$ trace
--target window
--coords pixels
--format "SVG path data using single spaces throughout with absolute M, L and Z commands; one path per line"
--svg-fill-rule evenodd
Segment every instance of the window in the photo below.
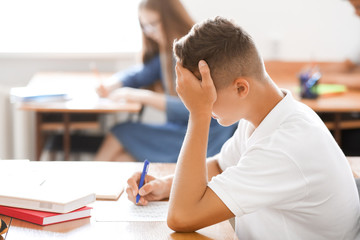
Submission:
M 141 46 L 141 34 L 138 22 L 137 12 L 137 8 L 139 0 L 28 0 L 0 0 L 0 53 L 99 53 L 132 52 L 139 51 Z

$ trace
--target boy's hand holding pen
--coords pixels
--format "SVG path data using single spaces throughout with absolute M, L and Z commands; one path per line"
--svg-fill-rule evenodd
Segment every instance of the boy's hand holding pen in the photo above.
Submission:
M 127 182 L 128 185 L 126 189 L 127 194 L 129 200 L 138 205 L 147 205 L 149 201 L 157 201 L 169 198 L 172 181 L 172 176 L 161 178 L 156 178 L 152 176 L 147 174 L 143 174 L 144 170 L 143 172 L 137 172 L 130 177 Z M 140 186 L 141 179 L 141 175 L 144 175 L 143 184 L 141 188 Z

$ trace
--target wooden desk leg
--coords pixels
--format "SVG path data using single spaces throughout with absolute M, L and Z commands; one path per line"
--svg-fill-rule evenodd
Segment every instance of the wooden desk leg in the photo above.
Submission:
M 341 113 L 337 112 L 335 113 L 333 114 L 335 114 L 334 127 L 334 136 L 336 141 L 341 148 L 341 126 L 340 128 L 341 120 Z
M 64 133 L 63 138 L 64 156 L 64 160 L 69 160 L 70 148 L 71 143 L 70 138 L 70 114 L 68 113 L 64 113 L 63 117 L 64 121 Z
M 43 147 L 43 143 L 44 141 L 41 127 L 42 123 L 42 113 L 40 112 L 36 112 L 36 147 L 36 160 L 39 161 L 42 153 Z

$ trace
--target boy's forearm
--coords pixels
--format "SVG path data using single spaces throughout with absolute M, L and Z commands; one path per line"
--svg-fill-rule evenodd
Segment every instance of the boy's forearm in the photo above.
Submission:
M 167 199 L 171 196 L 170 195 L 171 190 L 174 177 L 174 175 L 170 175 L 166 176 L 160 179 L 165 183 L 164 189 L 165 187 L 165 195 L 164 193 L 163 199 Z
M 191 213 L 192 209 L 196 208 L 196 204 L 200 201 L 206 189 L 208 176 L 207 177 L 206 155 L 208 136 L 211 117 L 204 114 L 195 116 L 195 115 L 190 114 L 189 124 L 182 148 L 179 156 L 170 197 L 170 202 L 169 215 L 173 214 L 177 215 Z
M 222 171 L 218 163 L 218 155 L 215 156 L 210 158 L 209 158 L 207 162 L 206 161 L 207 175 L 208 181 L 209 181 L 215 176 L 221 173 Z M 174 174 L 161 178 L 166 183 L 166 187 L 168 195 L 164 198 L 168 198 L 170 195 L 170 193 L 174 177 Z
M 215 176 L 221 173 L 222 173 L 222 169 L 220 168 L 218 160 L 219 154 L 207 160 L 207 164 L 208 180 L 209 181 Z

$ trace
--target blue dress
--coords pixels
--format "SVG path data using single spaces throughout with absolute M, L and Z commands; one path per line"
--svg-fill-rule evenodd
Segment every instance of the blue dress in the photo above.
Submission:
M 117 138 L 126 150 L 138 161 L 143 161 L 147 159 L 151 162 L 169 162 L 176 163 L 186 131 L 189 115 L 188 111 L 180 99 L 176 96 L 166 95 L 166 124 L 146 124 L 139 122 L 130 122 L 120 123 L 116 125 L 111 129 L 111 133 Z M 153 84 L 156 80 L 161 80 L 163 87 L 165 84 L 161 69 L 160 57 L 158 56 L 143 65 L 125 72 L 120 72 L 115 75 L 124 87 L 138 88 Z M 223 127 L 218 124 L 216 120 L 212 119 L 210 127 L 208 147 L 207 152 L 207 156 L 212 156 L 218 153 L 226 140 L 232 136 L 238 124 L 227 127 Z

